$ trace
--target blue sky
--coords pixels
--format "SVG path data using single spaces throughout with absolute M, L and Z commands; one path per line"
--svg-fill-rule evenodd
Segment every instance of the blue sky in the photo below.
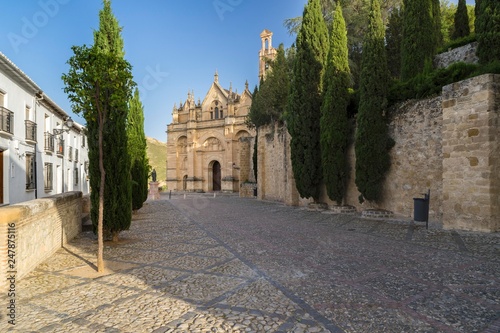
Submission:
M 171 122 L 171 114 L 174 104 L 186 99 L 188 91 L 194 90 L 195 98 L 203 99 L 213 81 L 214 72 L 218 71 L 220 83 L 227 89 L 231 83 L 241 93 L 248 79 L 251 91 L 258 82 L 258 52 L 261 46 L 260 33 L 264 28 L 273 31 L 273 46 L 277 47 L 281 42 L 288 48 L 294 41 L 294 37 L 289 35 L 283 24 L 285 19 L 302 15 L 303 8 L 308 0 L 184 0 L 180 1 L 164 0 L 112 0 L 112 8 L 123 29 L 126 58 L 132 65 L 134 78 L 140 89 L 144 106 L 146 135 L 166 142 L 166 125 Z M 67 60 L 72 56 L 71 45 L 93 44 L 93 30 L 98 28 L 98 13 L 102 6 L 102 0 L 16 0 L 3 3 L 0 24 L 0 50 L 40 86 L 44 92 L 48 95 L 77 121 L 84 124 L 84 120 L 71 112 L 71 106 L 63 90 L 62 74 L 68 71 Z M 475 2 L 467 0 L 468 5 Z
M 131 0 L 112 0 L 112 6 L 114 13 L 123 29 L 126 58 L 132 65 L 134 78 L 141 90 L 145 116 L 145 130 L 146 135 L 166 142 L 166 125 L 171 122 L 171 112 L 174 104 L 186 99 L 188 91 L 194 90 L 195 98 L 203 99 L 213 81 L 214 71 L 218 71 L 220 83 L 228 89 L 231 82 L 234 89 L 243 90 L 248 79 L 251 91 L 258 82 L 258 52 L 261 46 L 260 35 L 263 29 L 274 31 L 273 46 L 277 47 L 282 42 L 288 48 L 294 41 L 282 24 L 284 19 L 301 15 L 307 0 L 184 0 L 180 1 L 150 0 L 141 1 Z M 102 6 L 102 0 L 18 0 L 3 3 L 0 24 L 0 50 L 38 84 L 44 92 L 48 95 L 77 121 L 83 124 L 84 120 L 71 112 L 71 106 L 64 93 L 61 75 L 68 71 L 67 60 L 72 56 L 71 45 L 93 44 L 93 30 L 98 28 L 98 13 Z

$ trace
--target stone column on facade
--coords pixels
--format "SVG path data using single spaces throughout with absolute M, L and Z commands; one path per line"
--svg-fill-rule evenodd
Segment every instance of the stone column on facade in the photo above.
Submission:
M 187 142 L 188 142 L 187 151 L 187 171 L 186 190 L 192 192 L 196 191 L 195 187 L 196 173 L 195 175 L 196 153 L 196 122 L 193 121 L 188 123 Z M 182 174 L 181 178 L 185 176 Z
M 234 163 L 232 154 L 233 152 L 233 143 L 232 139 L 226 139 L 226 149 L 224 153 L 224 162 L 221 161 L 222 183 L 222 192 L 234 192 L 234 188 L 233 184 L 235 178 L 233 172 L 233 163 Z M 231 134 L 228 135 L 232 136 Z
M 500 230 L 500 205 L 499 201 L 500 181 L 500 129 L 499 125 L 500 75 L 487 74 L 449 85 L 443 88 L 443 226 L 447 229 L 457 229 L 494 232 Z

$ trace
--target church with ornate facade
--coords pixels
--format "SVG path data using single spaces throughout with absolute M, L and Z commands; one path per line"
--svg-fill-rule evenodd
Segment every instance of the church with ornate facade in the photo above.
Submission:
M 172 123 L 167 126 L 167 186 L 169 190 L 207 192 L 215 191 L 238 192 L 242 183 L 256 180 L 253 174 L 252 157 L 255 131 L 248 128 L 245 122 L 252 103 L 252 95 L 246 82 L 244 91 L 240 95 L 230 87 L 226 89 L 219 84 L 219 79 L 217 71 L 214 76 L 214 80 L 203 100 L 195 102 L 194 93 L 189 93 L 186 101 L 174 106 L 172 114 Z M 259 77 L 265 77 L 265 72 L 269 68 L 268 62 L 274 58 L 276 51 L 272 46 L 272 32 L 265 30 L 261 33 L 262 48 L 259 52 Z

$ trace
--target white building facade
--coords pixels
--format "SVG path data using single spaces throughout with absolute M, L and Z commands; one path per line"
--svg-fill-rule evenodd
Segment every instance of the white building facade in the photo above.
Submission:
M 89 193 L 88 173 L 88 151 L 84 127 L 71 121 L 69 115 L 45 94 L 41 88 L 4 55 L 0 51 L 0 206 L 27 201 L 54 195 L 69 191 L 81 191 L 84 195 Z

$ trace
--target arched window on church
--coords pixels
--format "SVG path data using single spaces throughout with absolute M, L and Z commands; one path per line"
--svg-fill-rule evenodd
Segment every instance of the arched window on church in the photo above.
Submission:
M 217 106 L 215 109 L 215 119 L 219 119 L 219 109 Z

